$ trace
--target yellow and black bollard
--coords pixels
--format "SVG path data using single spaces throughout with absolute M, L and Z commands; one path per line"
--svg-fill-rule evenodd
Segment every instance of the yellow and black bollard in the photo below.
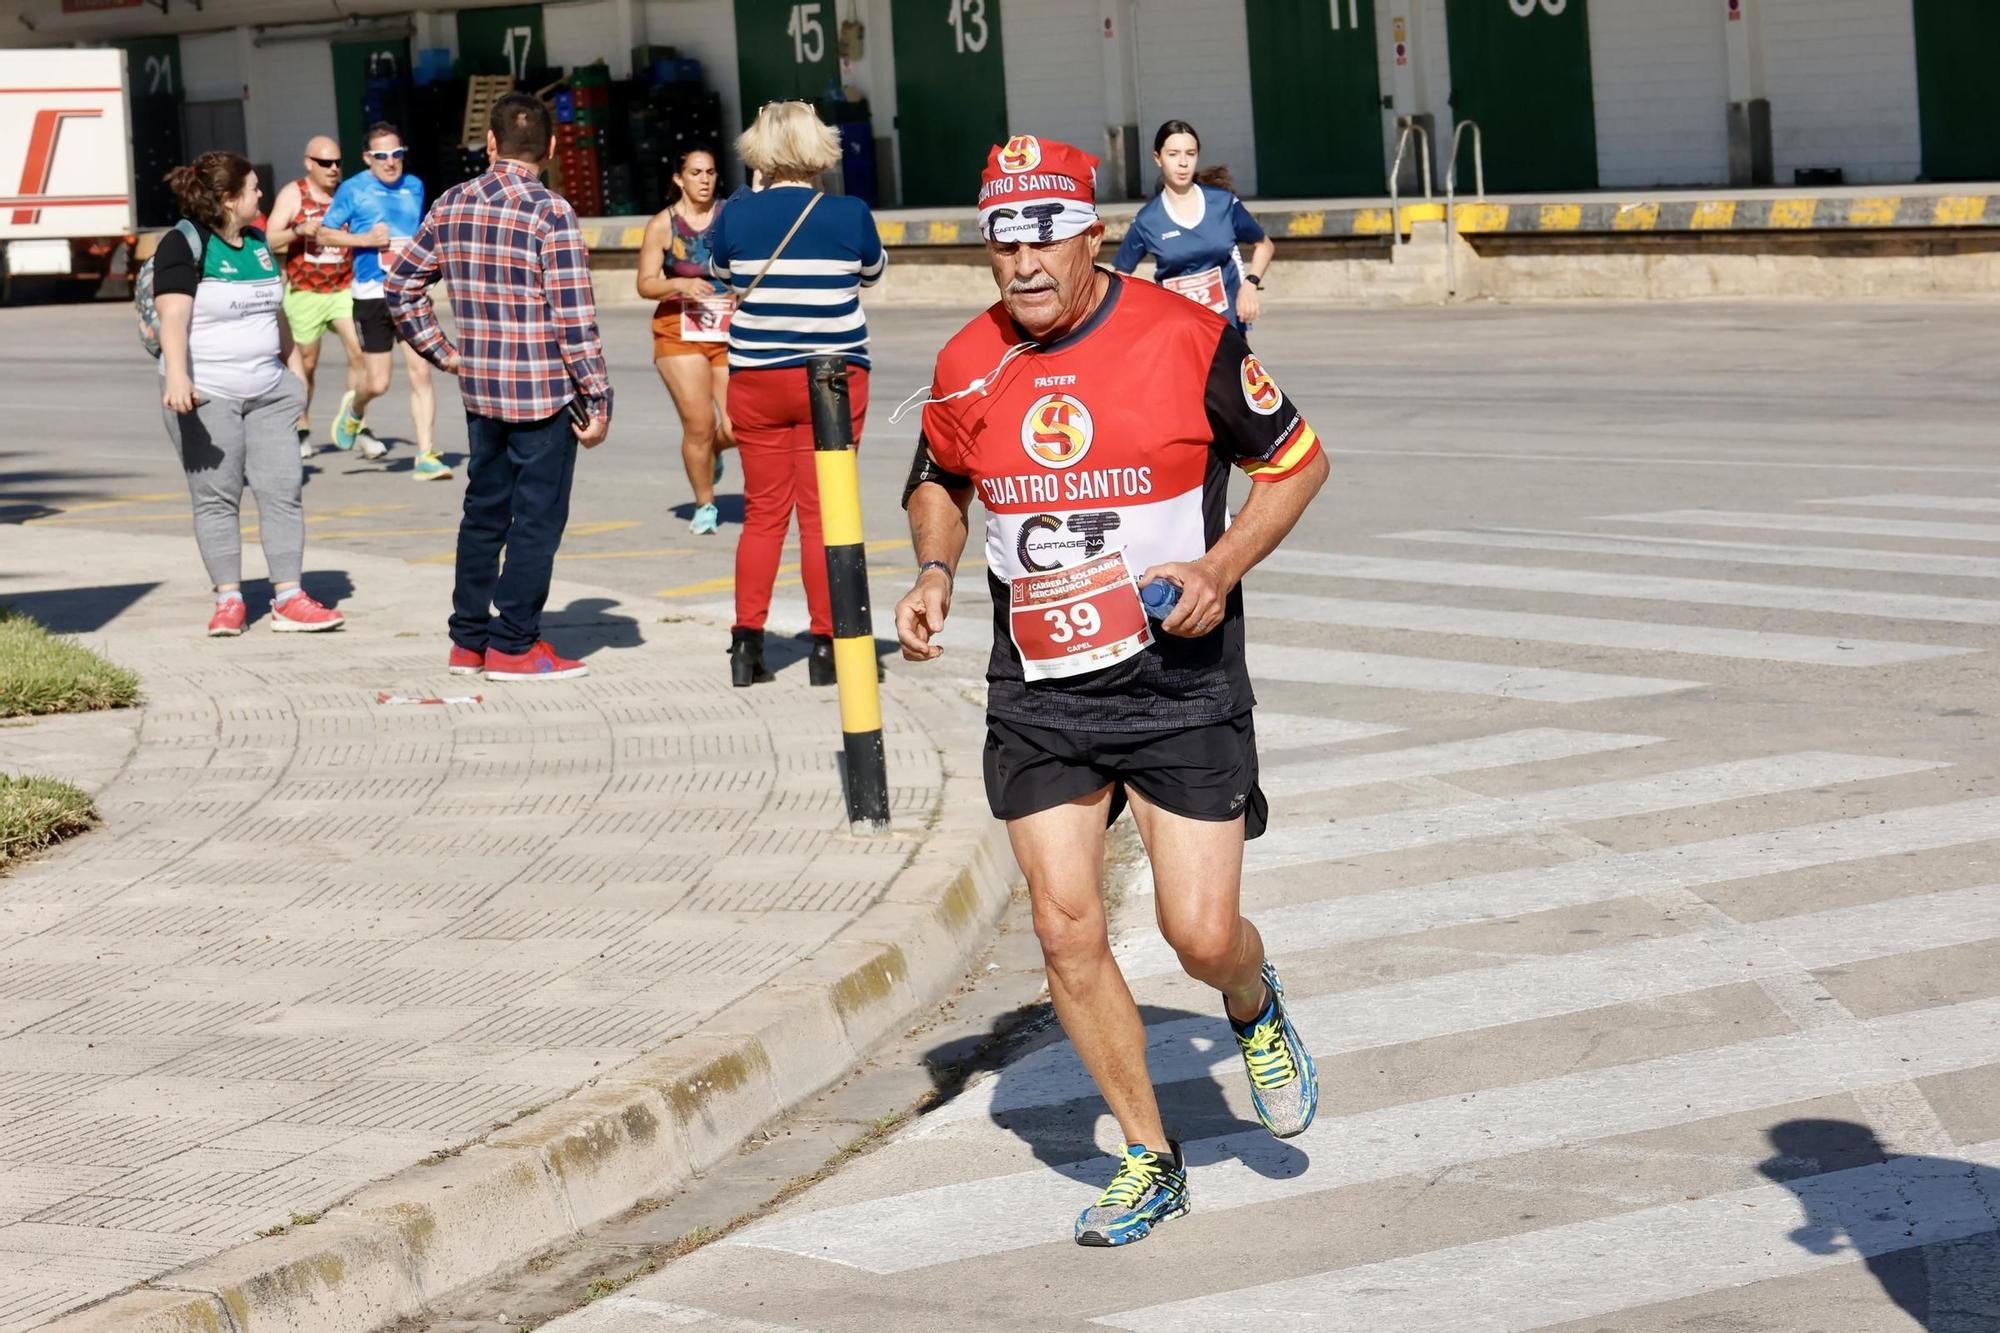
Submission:
M 828 569 L 834 641 L 833 646 L 844 743 L 847 812 L 854 831 L 885 832 L 889 823 L 888 793 L 878 677 L 846 360 L 839 356 L 814 356 L 807 366 L 822 526 Z

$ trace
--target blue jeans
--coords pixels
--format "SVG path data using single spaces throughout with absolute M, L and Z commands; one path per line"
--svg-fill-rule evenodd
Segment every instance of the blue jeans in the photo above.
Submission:
M 554 559 L 567 522 L 577 446 L 567 409 L 537 422 L 508 422 L 467 413 L 469 461 L 457 550 L 450 637 L 455 644 L 475 652 L 524 653 L 540 638 L 540 619 L 549 591 Z

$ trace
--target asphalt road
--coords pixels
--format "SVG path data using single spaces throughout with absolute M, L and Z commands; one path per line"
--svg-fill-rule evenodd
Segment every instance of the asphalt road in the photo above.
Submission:
M 554 1326 L 584 1330 L 882 1328 L 1772 1331 L 2000 1328 L 2000 886 L 2000 685 L 2000 466 L 1990 365 L 2000 313 L 1975 306 L 1713 304 L 1393 311 L 1275 306 L 1253 341 L 1332 447 L 1335 478 L 1283 552 L 1251 580 L 1251 640 L 1275 825 L 1251 851 L 1245 902 L 1278 959 L 1325 1085 L 1318 1124 L 1286 1145 L 1257 1128 L 1215 998 L 1176 973 L 1139 894 L 1122 919 L 1119 952 L 1145 1009 L 1169 1121 L 1189 1145 L 1194 1211 L 1133 1250 L 1083 1251 L 1069 1243 L 1070 1220 L 1105 1180 L 1116 1131 L 1060 1040 L 1027 1053 L 776 1212 Z M 185 499 L 158 420 L 157 389 L 121 308 L 0 310 L 8 436 L 0 462 L 0 518 L 37 523 L 186 525 Z M 581 464 L 564 575 L 658 596 L 662 614 L 709 613 L 727 600 L 731 536 L 689 538 L 672 414 L 649 365 L 643 309 L 605 312 L 620 409 L 610 442 Z M 413 483 L 402 447 L 383 466 L 322 452 L 310 477 L 308 567 L 334 571 L 351 547 L 448 562 L 458 483 Z M 910 564 L 895 503 L 915 432 L 877 412 L 864 440 L 864 488 L 883 609 Z M 877 310 L 876 402 L 885 407 L 925 381 L 934 347 L 970 312 Z M 977 675 L 984 626 L 974 607 L 935 670 Z M 378 432 L 399 433 L 399 397 L 375 414 Z M 461 442 L 447 386 L 443 449 Z M 366 585 L 343 608 L 366 617 Z

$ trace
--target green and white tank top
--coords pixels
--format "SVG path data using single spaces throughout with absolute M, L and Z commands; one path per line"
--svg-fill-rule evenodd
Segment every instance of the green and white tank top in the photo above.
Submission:
M 191 374 L 195 389 L 201 396 L 246 400 L 270 394 L 280 387 L 287 370 L 281 358 L 279 328 L 284 291 L 281 272 L 261 233 L 247 228 L 233 247 L 214 234 L 208 234 L 197 281 L 193 282 L 193 310 L 190 338 Z M 156 292 L 185 291 L 194 270 L 194 258 L 183 235 L 174 230 L 163 238 L 155 264 Z

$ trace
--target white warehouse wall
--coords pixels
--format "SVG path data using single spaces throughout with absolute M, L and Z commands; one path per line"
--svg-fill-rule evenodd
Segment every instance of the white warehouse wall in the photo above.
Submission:
M 1588 15 L 1600 185 L 1607 187 L 1716 184 L 1728 181 L 1726 18 L 1720 0 L 1590 0 Z
M 251 101 L 276 179 L 266 183 L 267 203 L 280 186 L 303 175 L 303 152 L 306 142 L 316 134 L 339 135 L 331 50 L 325 40 L 274 43 L 255 49 Z
M 612 0 L 585 0 L 584 3 L 547 4 L 542 11 L 548 64 L 563 68 L 592 64 L 601 60 L 609 66 L 613 78 L 630 77 L 630 49 L 620 32 L 617 9 Z
M 180 40 L 182 75 L 186 98 L 192 101 L 238 100 L 243 97 L 248 75 L 241 62 L 242 39 L 238 31 L 232 30 L 185 35 Z
M 1001 6 L 1009 132 L 1026 133 L 1070 143 L 1102 158 L 1107 151 L 1102 22 L 1097 6 L 1073 0 L 1004 0 Z M 976 165 L 968 170 L 976 177 Z
M 1252 198 L 1257 188 L 1254 137 L 1246 30 L 1240 2 L 1224 10 L 1215 0 L 1133 0 L 1142 188 L 1149 193 L 1157 175 L 1149 158 L 1154 130 L 1168 118 L 1191 122 L 1201 136 L 1203 165 L 1228 164 L 1240 194 Z
M 1913 7 L 1909 0 L 1752 0 L 1757 6 L 1764 94 L 1770 98 L 1774 165 L 1778 185 L 1791 184 L 1795 167 L 1842 167 L 1850 183 L 1905 182 L 1915 179 L 1922 166 L 1915 61 Z

